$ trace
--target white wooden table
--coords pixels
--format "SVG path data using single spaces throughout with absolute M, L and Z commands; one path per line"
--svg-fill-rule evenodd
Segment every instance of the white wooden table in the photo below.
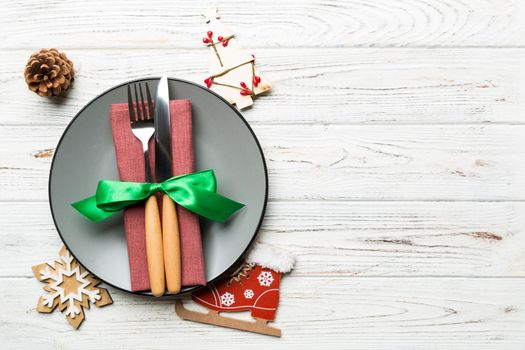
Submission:
M 283 329 L 283 338 L 277 339 L 183 321 L 174 314 L 173 302 L 129 295 L 110 288 L 115 302 L 111 307 L 89 310 L 80 331 L 73 331 L 62 314 L 40 315 L 34 310 L 42 285 L 33 278 L 30 267 L 55 256 L 61 244 L 50 215 L 47 200 L 47 180 L 54 146 L 77 110 L 102 91 L 129 79 L 163 74 L 201 82 L 207 74 L 207 50 L 200 41 L 206 28 L 200 15 L 209 4 L 195 1 L 64 1 L 3 1 L 0 8 L 0 335 L 1 349 L 189 349 L 200 348 L 241 349 L 339 348 L 400 349 L 525 349 L 525 2 L 518 0 L 471 0 L 227 1 L 211 2 L 219 7 L 223 21 L 237 33 L 240 44 L 256 53 L 260 69 L 274 82 L 274 90 L 244 113 L 262 143 L 269 168 L 270 202 L 259 240 L 290 249 L 299 256 L 295 272 L 283 279 L 281 301 L 275 325 Z M 49 101 L 26 90 L 22 72 L 30 53 L 42 47 L 56 47 L 66 52 L 77 66 L 76 82 L 68 97 Z

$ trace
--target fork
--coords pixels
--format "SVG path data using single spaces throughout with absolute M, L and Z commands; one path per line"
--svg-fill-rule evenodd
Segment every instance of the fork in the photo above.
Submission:
M 163 249 L 163 242 L 160 215 L 156 196 L 152 195 L 146 200 L 145 209 L 145 234 L 148 269 L 151 291 L 154 296 L 160 296 L 164 294 L 165 290 L 165 279 Z M 148 148 L 150 139 L 154 133 L 153 102 L 147 82 L 146 85 L 146 91 L 148 108 L 146 107 L 141 83 L 133 84 L 135 99 L 135 104 L 133 100 L 131 88 L 131 84 L 127 86 L 129 115 L 132 131 L 136 138 L 138 138 L 142 144 L 144 155 L 146 182 L 151 182 L 151 174 Z M 137 84 L 140 95 L 140 101 L 137 89 Z

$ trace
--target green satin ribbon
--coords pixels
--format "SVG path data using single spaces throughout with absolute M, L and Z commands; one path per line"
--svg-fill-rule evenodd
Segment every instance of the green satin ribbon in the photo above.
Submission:
M 95 195 L 71 204 L 74 208 L 91 221 L 99 222 L 115 214 L 125 208 L 147 199 L 156 192 L 163 192 L 170 196 L 176 203 L 190 211 L 213 221 L 223 222 L 245 205 L 222 196 L 216 192 L 216 179 L 212 169 L 199 172 L 173 177 L 161 183 L 141 183 L 104 180 L 99 181 Z

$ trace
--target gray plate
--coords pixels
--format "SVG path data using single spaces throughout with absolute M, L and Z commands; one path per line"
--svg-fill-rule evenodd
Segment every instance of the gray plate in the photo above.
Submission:
M 100 179 L 118 179 L 118 175 L 109 121 L 109 108 L 112 103 L 127 103 L 126 85 L 122 84 L 105 92 L 86 105 L 75 117 L 66 129 L 57 147 L 51 168 L 49 184 L 49 196 L 52 214 L 59 234 L 69 250 L 85 268 L 105 282 L 119 289 L 130 291 L 130 281 L 127 248 L 121 213 L 101 223 L 89 222 L 73 209 L 69 204 L 93 194 Z M 241 114 L 218 95 L 194 83 L 176 79 L 169 79 L 171 99 L 190 99 L 192 103 L 196 170 L 214 169 L 218 181 L 218 192 L 247 205 L 224 225 L 201 220 L 202 235 L 207 281 L 216 279 L 238 262 L 253 241 L 263 218 L 267 199 L 267 173 L 264 157 L 256 136 Z M 148 83 L 152 91 L 156 91 L 158 78 L 136 80 Z M 192 288 L 186 288 L 182 292 L 190 292 Z

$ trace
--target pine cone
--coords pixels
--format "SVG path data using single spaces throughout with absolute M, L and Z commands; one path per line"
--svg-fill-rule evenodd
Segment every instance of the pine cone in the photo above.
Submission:
M 42 49 L 38 52 L 33 53 L 29 59 L 24 72 L 25 80 L 28 85 L 29 89 L 41 96 L 57 96 L 70 88 L 74 78 L 74 72 L 73 63 L 68 59 L 64 53 L 60 53 L 57 49 Z

